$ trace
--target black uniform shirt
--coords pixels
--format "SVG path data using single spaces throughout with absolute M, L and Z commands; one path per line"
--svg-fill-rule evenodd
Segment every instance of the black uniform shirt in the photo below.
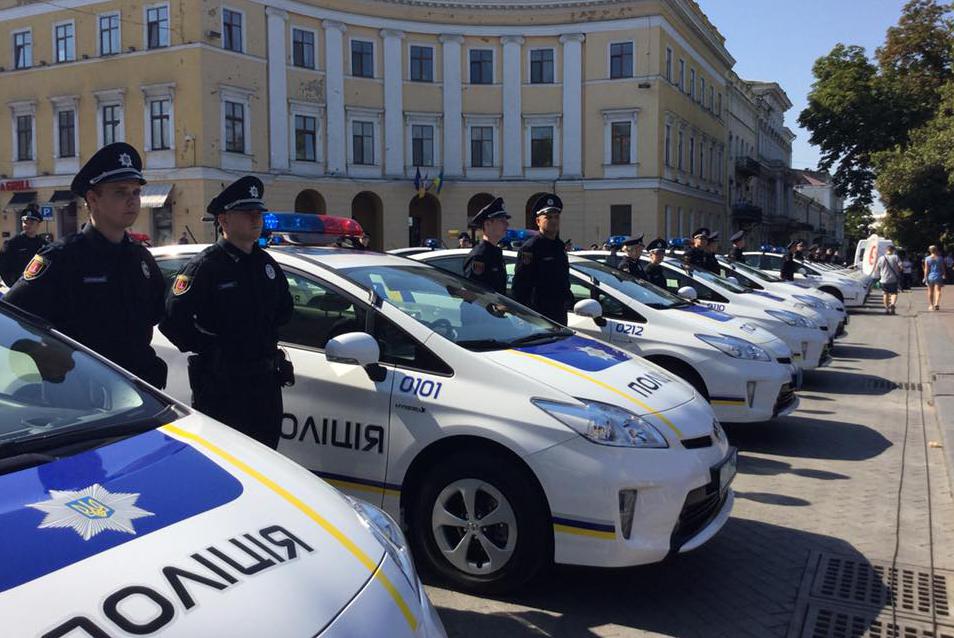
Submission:
M 689 264 L 693 265 L 693 268 L 706 269 L 705 259 L 706 253 L 704 249 L 697 247 L 692 247 L 685 253 L 685 257 Z
M 618 268 L 624 271 L 639 279 L 646 279 L 646 274 L 639 259 L 631 259 L 627 257 L 620 262 Z
M 293 302 L 285 275 L 273 258 L 256 244 L 248 255 L 225 239 L 220 239 L 217 243 L 207 248 L 193 258 L 177 276 L 166 298 L 166 316 L 160 324 L 160 329 L 181 351 L 209 354 L 217 349 L 224 365 L 235 366 L 260 363 L 277 352 L 278 328 L 290 320 L 293 312 Z
M 788 281 L 794 281 L 794 276 L 796 271 L 797 265 L 792 254 L 787 252 L 783 257 L 780 272 L 781 279 Z
M 541 234 L 532 237 L 520 247 L 512 287 L 513 296 L 517 301 L 558 322 L 566 324 L 566 307 L 572 300 L 569 282 L 569 269 L 568 260 L 563 242 L 559 237 L 550 240 Z
M 108 359 L 158 387 L 165 386 L 165 365 L 156 355 L 150 344 L 154 327 L 163 315 L 164 281 L 156 262 L 146 248 L 126 237 L 119 243 L 112 243 L 89 223 L 81 231 L 44 246 L 28 265 L 22 276 L 3 299 L 48 321 L 59 330 L 94 350 Z
M 507 280 L 507 274 L 501 249 L 486 240 L 482 240 L 472 248 L 464 263 L 464 275 L 469 279 L 479 283 L 502 294 L 506 294 Z
M 717 275 L 721 273 L 721 269 L 715 254 L 710 253 L 706 253 L 704 259 L 704 268 Z
M 666 288 L 665 268 L 660 264 L 654 264 L 650 263 L 645 268 L 646 280 L 651 283 L 662 288 Z
M 745 259 L 742 247 L 734 246 L 731 250 L 729 254 L 729 260 L 736 261 L 745 263 Z
M 48 243 L 44 238 L 38 235 L 31 238 L 24 233 L 20 233 L 4 243 L 0 258 L 0 276 L 7 285 L 12 287 L 34 255 Z

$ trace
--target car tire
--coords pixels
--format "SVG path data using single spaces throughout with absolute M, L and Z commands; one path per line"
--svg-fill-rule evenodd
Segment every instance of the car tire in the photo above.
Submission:
M 553 533 L 548 507 L 535 479 L 526 468 L 487 453 L 459 452 L 445 458 L 422 477 L 408 510 L 409 540 L 418 564 L 456 589 L 481 594 L 496 594 L 514 590 L 538 574 L 552 562 Z M 501 521 L 488 526 L 480 525 L 481 520 Z

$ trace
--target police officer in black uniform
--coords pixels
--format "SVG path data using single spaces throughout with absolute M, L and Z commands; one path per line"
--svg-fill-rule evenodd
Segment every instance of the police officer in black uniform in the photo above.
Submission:
M 728 255 L 728 257 L 731 261 L 735 261 L 745 263 L 744 251 L 745 245 L 745 230 L 741 230 L 730 236 L 730 241 L 733 246 Z
M 148 250 L 128 236 L 126 230 L 133 225 L 140 212 L 140 190 L 144 183 L 140 154 L 129 144 L 115 143 L 104 147 L 92 156 L 72 181 L 71 190 L 87 202 L 90 218 L 81 231 L 46 245 L 30 261 L 4 300 L 49 321 L 54 327 L 160 389 L 166 385 L 167 367 L 150 346 L 154 327 L 163 315 L 164 284 L 162 274 Z
M 640 261 L 640 257 L 645 247 L 644 242 L 644 234 L 637 237 L 632 237 L 624 241 L 622 245 L 624 256 L 617 267 L 626 272 L 639 279 L 646 279 L 646 275 Z
M 8 286 L 13 286 L 33 256 L 49 242 L 37 233 L 43 217 L 33 204 L 26 209 L 21 217 L 23 231 L 19 234 L 5 242 L 0 253 L 0 276 Z
M 691 268 L 706 269 L 706 265 L 705 261 L 706 253 L 705 248 L 707 244 L 708 233 L 708 229 L 704 228 L 699 228 L 693 233 L 692 240 L 692 247 L 685 253 L 685 260 Z
M 720 234 L 717 230 L 712 232 L 708 235 L 705 250 L 704 264 L 706 269 L 715 274 L 721 274 L 721 269 L 716 256 L 718 248 L 718 242 Z
M 560 217 L 562 212 L 562 201 L 557 195 L 542 195 L 534 204 L 535 218 L 540 234 L 533 236 L 520 247 L 512 284 L 513 296 L 518 302 L 526 305 L 556 322 L 565 325 L 567 321 L 567 307 L 574 300 L 570 291 L 568 258 L 562 241 L 559 236 Z
M 207 209 L 221 229 L 222 237 L 191 260 L 178 274 L 166 299 L 166 315 L 159 328 L 182 352 L 197 353 L 189 358 L 189 375 L 195 408 L 274 449 L 280 438 L 283 409 L 281 387 L 294 383 L 291 368 L 278 348 L 278 328 L 290 320 L 293 310 L 293 302 L 285 275 L 277 263 L 258 243 L 263 224 L 262 213 L 267 210 L 262 199 L 264 188 L 258 177 L 246 176 L 234 182 L 210 202 Z
M 511 216 L 506 212 L 502 198 L 497 197 L 475 215 L 471 223 L 476 232 L 482 232 L 482 240 L 471 249 L 464 263 L 464 276 L 502 294 L 506 294 L 507 276 L 502 250 L 496 245 L 506 234 Z
M 662 264 L 667 248 L 666 241 L 658 237 L 647 246 L 647 250 L 650 256 L 650 263 L 645 268 L 645 279 L 649 282 L 662 288 L 666 288 L 666 283 L 665 270 Z
M 794 281 L 794 276 L 798 267 L 796 260 L 795 262 L 796 255 L 803 243 L 797 240 L 792 240 L 787 247 L 788 251 L 783 258 L 780 273 L 781 279 L 787 281 Z

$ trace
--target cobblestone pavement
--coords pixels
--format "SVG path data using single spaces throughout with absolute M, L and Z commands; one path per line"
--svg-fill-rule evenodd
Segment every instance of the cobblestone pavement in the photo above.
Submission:
M 427 589 L 451 637 L 557 636 L 566 637 L 667 635 L 682 636 L 801 636 L 807 614 L 803 577 L 809 583 L 820 552 L 834 554 L 861 568 L 913 565 L 930 576 L 954 569 L 954 507 L 942 451 L 928 444 L 939 440 L 935 417 L 920 389 L 924 379 L 917 313 L 921 311 L 921 294 L 902 294 L 896 316 L 883 316 L 874 299 L 853 314 L 848 334 L 837 343 L 832 366 L 807 375 L 800 407 L 793 415 L 771 423 L 727 426 L 730 440 L 741 449 L 735 511 L 722 533 L 701 549 L 667 564 L 622 570 L 559 568 L 518 594 L 501 599 L 478 598 L 431 586 Z M 880 601 L 860 615 L 869 618 L 856 628 L 822 627 L 804 635 L 830 636 L 891 635 L 873 616 L 896 617 L 898 605 Z M 877 577 L 872 591 L 885 588 Z M 954 574 L 946 583 L 954 590 Z

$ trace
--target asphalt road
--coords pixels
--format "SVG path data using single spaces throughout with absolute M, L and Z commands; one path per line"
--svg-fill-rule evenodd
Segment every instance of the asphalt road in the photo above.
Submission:
M 836 344 L 832 366 L 807 375 L 799 409 L 790 416 L 773 422 L 725 427 L 733 444 L 740 448 L 739 473 L 734 485 L 737 498 L 732 518 L 720 534 L 703 548 L 665 564 L 620 570 L 605 570 L 559 567 L 516 594 L 497 599 L 475 597 L 433 586 L 427 588 L 451 637 L 709 636 L 890 636 L 892 629 L 907 637 L 954 636 L 954 508 L 935 419 L 924 390 L 923 329 L 914 314 L 922 311 L 922 293 L 901 295 L 896 316 L 883 316 L 872 298 L 867 307 L 853 313 L 848 334 Z

